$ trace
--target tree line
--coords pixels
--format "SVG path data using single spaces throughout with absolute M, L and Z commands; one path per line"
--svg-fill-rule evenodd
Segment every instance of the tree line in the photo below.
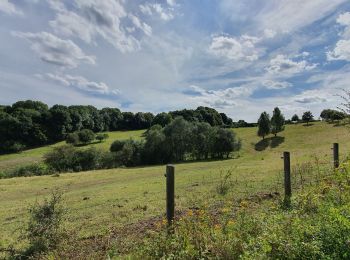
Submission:
M 213 126 L 232 127 L 232 119 L 214 109 L 206 107 L 199 107 L 194 110 L 187 109 L 160 113 L 156 115 L 146 112 L 139 112 L 135 113 L 129 112 L 122 112 L 117 108 L 104 108 L 99 110 L 93 106 L 87 106 L 77 105 L 73 106 L 55 105 L 49 108 L 47 104 L 37 101 L 28 100 L 26 101 L 19 101 L 9 106 L 0 106 L 0 153 L 8 153 L 20 151 L 24 149 L 47 144 L 59 141 L 65 140 L 68 134 L 80 131 L 86 129 L 93 131 L 94 133 L 106 131 L 147 129 L 153 125 L 158 125 L 165 126 L 178 116 L 182 116 L 186 120 L 190 122 L 205 122 Z
M 94 147 L 86 148 L 77 148 L 72 145 L 64 145 L 56 147 L 45 155 L 44 163 L 24 166 L 8 172 L 0 174 L 0 178 L 51 174 L 57 172 L 75 172 L 100 169 L 106 169 L 124 166 L 130 167 L 134 166 L 160 164 L 180 162 L 191 160 L 196 160 L 219 159 L 228 158 L 232 152 L 239 151 L 241 147 L 241 142 L 232 130 L 216 126 L 212 126 L 208 123 L 204 122 L 191 122 L 187 121 L 182 117 L 177 117 L 167 125 L 163 127 L 159 125 L 154 125 L 145 132 L 143 140 L 126 139 L 128 140 L 117 140 L 112 143 L 109 151 L 101 150 Z

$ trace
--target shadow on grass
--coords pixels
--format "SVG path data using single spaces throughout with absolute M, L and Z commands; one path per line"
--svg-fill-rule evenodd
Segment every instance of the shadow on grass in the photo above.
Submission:
M 81 143 L 74 146 L 76 147 L 82 147 L 90 145 L 102 143 L 99 141 L 93 141 L 95 142 L 85 143 Z
M 308 123 L 310 124 L 303 124 L 304 127 L 309 127 L 315 125 L 312 123 Z
M 260 140 L 259 142 L 255 144 L 255 150 L 258 151 L 263 151 L 268 148 L 266 147 L 275 148 L 285 141 L 285 137 L 277 136 L 273 136 L 275 137 L 271 137 Z
M 277 136 L 271 138 L 270 147 L 273 148 L 277 147 L 278 146 L 284 142 L 285 141 L 285 137 Z
M 266 138 L 259 141 L 259 142 L 255 144 L 255 150 L 258 151 L 262 151 L 266 149 L 269 145 L 270 141 L 270 138 Z

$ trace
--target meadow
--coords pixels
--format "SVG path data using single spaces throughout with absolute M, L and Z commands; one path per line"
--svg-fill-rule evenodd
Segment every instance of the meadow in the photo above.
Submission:
M 154 217 L 164 216 L 165 208 L 165 180 L 164 175 L 165 165 L 147 167 L 123 168 L 75 173 L 67 173 L 56 176 L 45 176 L 25 177 L 0 180 L 0 203 L 1 207 L 0 216 L 0 245 L 5 246 L 16 242 L 21 230 L 27 221 L 29 205 L 50 195 L 53 190 L 57 189 L 63 192 L 64 202 L 68 211 L 66 226 L 69 230 L 74 230 L 80 238 L 89 238 L 97 236 L 107 236 L 113 230 L 131 224 L 136 224 Z M 307 127 L 302 124 L 292 125 L 287 125 L 285 131 L 279 134 L 277 138 L 270 136 L 264 140 L 256 136 L 257 128 L 243 128 L 233 129 L 242 140 L 242 149 L 228 160 L 189 162 L 176 164 L 175 180 L 176 210 L 180 212 L 201 205 L 213 205 L 223 203 L 229 200 L 243 198 L 258 193 L 282 192 L 282 182 L 283 162 L 281 158 L 283 151 L 290 151 L 292 167 L 305 162 L 317 162 L 330 166 L 332 162 L 332 143 L 339 142 L 341 158 L 345 158 L 350 150 L 350 137 L 348 129 L 321 122 L 316 122 Z M 7 155 L 0 156 L 0 169 L 4 169 L 35 161 L 40 161 L 45 152 L 49 151 L 52 147 L 48 146 L 29 150 L 19 154 Z M 131 131 L 127 132 L 109 132 L 109 138 L 103 143 L 97 143 L 93 145 L 106 150 L 115 139 L 140 138 L 143 131 Z M 216 187 L 228 169 L 232 169 L 232 186 L 228 195 L 224 198 L 216 192 Z

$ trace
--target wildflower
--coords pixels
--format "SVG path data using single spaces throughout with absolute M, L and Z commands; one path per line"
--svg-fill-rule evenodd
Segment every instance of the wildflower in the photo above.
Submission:
M 227 213 L 231 210 L 228 208 L 223 208 L 222 211 L 222 213 Z
M 191 210 L 190 209 L 187 213 L 188 216 L 193 216 L 193 211 Z
M 243 201 L 240 203 L 240 207 L 245 208 L 248 206 L 248 202 L 247 201 Z

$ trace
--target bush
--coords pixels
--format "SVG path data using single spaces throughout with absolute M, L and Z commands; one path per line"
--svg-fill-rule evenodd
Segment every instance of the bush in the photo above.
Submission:
M 75 172 L 99 169 L 101 168 L 101 156 L 102 152 L 93 147 L 86 149 L 78 149 L 71 146 L 65 145 L 67 146 L 62 146 L 54 148 L 54 150 L 50 152 L 45 155 L 45 163 L 54 170 L 58 172 L 66 172 L 73 171 Z
M 100 143 L 101 142 L 105 140 L 109 137 L 109 135 L 105 133 L 101 134 L 98 134 L 96 137 L 96 141 L 97 139 Z
M 64 237 L 65 232 L 62 227 L 62 223 L 64 219 L 65 210 L 62 206 L 62 194 L 57 192 L 53 192 L 50 199 L 45 199 L 41 204 L 39 203 L 34 204 L 29 210 L 30 218 L 26 231 L 25 237 L 29 242 L 29 247 L 25 250 L 24 254 L 25 258 L 38 258 L 41 254 L 57 248 Z
M 53 170 L 45 164 L 41 163 L 37 163 L 33 164 L 24 166 L 21 166 L 12 170 L 9 170 L 2 174 L 4 178 L 20 177 L 39 176 L 52 174 Z
M 72 133 L 68 134 L 66 138 L 66 142 L 67 144 L 78 145 L 80 140 L 79 139 L 79 134 L 78 136 L 77 132 Z
M 95 139 L 95 135 L 93 131 L 89 129 L 84 129 L 78 132 L 77 133 L 79 137 L 79 141 L 84 144 L 87 144 L 91 142 Z
M 113 152 L 118 152 L 122 150 L 125 143 L 125 140 L 117 140 L 113 142 L 110 148 L 110 151 Z

